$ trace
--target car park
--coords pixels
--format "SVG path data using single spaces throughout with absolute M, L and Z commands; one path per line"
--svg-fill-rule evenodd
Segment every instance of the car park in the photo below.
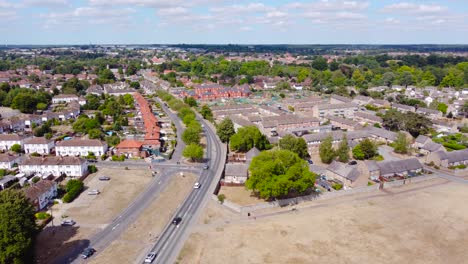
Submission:
M 96 251 L 94 248 L 88 247 L 90 248 L 87 248 L 82 252 L 81 257 L 84 259 L 86 259 L 93 255 Z
M 202 185 L 198 182 L 195 183 L 193 188 L 195 189 L 199 189 L 201 186 Z
M 61 222 L 61 226 L 72 226 L 76 224 L 76 223 L 75 221 L 71 219 L 66 219 L 68 220 L 64 220 Z
M 173 219 L 172 224 L 177 225 L 175 226 L 179 225 L 182 220 L 182 218 L 181 217 L 177 217 Z
M 100 193 L 100 191 L 98 190 L 92 190 L 88 192 L 88 195 L 99 195 Z
M 100 176 L 99 179 L 101 181 L 109 181 L 110 179 L 110 177 L 106 176 Z

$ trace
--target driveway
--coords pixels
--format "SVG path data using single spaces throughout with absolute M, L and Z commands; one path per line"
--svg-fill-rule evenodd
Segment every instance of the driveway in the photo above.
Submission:
M 397 160 L 401 160 L 401 159 L 397 157 L 392 155 L 393 150 L 390 146 L 384 145 L 378 147 L 379 154 L 383 156 L 385 161 Z

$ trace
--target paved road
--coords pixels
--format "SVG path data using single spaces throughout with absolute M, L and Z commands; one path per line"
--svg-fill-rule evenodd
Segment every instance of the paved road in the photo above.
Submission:
M 217 174 L 221 171 L 225 161 L 223 146 L 218 140 L 213 130 L 203 121 L 201 121 L 205 126 L 207 142 L 207 152 L 206 156 L 210 168 L 207 170 L 203 170 L 199 180 L 201 184 L 201 188 L 193 190 L 184 201 L 177 211 L 173 218 L 181 216 L 182 220 L 178 226 L 168 223 L 158 240 L 151 250 L 141 255 L 141 259 L 137 259 L 136 263 L 142 263 L 146 254 L 151 251 L 158 253 L 154 263 L 172 263 L 174 262 L 188 235 L 193 221 L 197 219 L 197 215 L 205 202 L 212 193 L 218 179 Z
M 199 174 L 201 170 L 201 166 L 187 166 L 182 164 L 178 164 L 181 158 L 182 151 L 185 145 L 181 139 L 181 134 L 184 129 L 181 124 L 179 117 L 171 112 L 162 104 L 163 108 L 173 121 L 177 127 L 178 141 L 174 154 L 169 162 L 148 164 L 142 161 L 125 161 L 120 163 L 108 162 L 98 162 L 97 165 L 103 167 L 112 165 L 112 167 L 129 165 L 134 166 L 139 166 L 152 169 L 158 172 L 155 177 L 141 194 L 117 217 L 106 228 L 92 236 L 89 240 L 84 241 L 65 254 L 52 261 L 53 264 L 74 263 L 81 263 L 82 261 L 79 257 L 80 253 L 87 247 L 93 247 L 97 251 L 95 255 L 99 254 L 123 233 L 140 215 L 160 194 L 167 185 L 172 175 L 181 172 L 190 172 Z

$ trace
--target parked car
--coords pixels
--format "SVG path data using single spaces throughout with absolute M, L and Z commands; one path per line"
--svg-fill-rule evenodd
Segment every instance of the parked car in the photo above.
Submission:
M 99 179 L 101 181 L 109 181 L 110 179 L 110 177 L 106 176 L 100 176 Z
M 93 255 L 96 251 L 94 248 L 88 247 L 90 248 L 87 248 L 82 252 L 81 257 L 84 259 L 86 259 Z
M 155 252 L 151 252 L 147 254 L 145 258 L 144 263 L 152 263 L 156 257 L 157 255 L 157 253 Z
M 324 180 L 318 180 L 317 182 L 317 186 L 318 185 L 327 190 L 327 191 L 331 191 L 332 186 L 329 184 L 330 183 Z
M 100 193 L 100 191 L 98 190 L 92 190 L 88 192 L 88 195 L 99 195 Z
M 313 164 L 313 161 L 310 159 L 309 159 L 306 161 L 310 164 Z
M 204 171 L 205 170 L 209 169 L 209 165 L 208 164 L 204 164 L 203 167 Z
M 65 219 L 67 220 L 63 220 L 61 223 L 61 226 L 72 226 L 76 224 L 76 222 L 74 220 L 70 219 Z
M 90 163 L 97 163 L 97 160 L 91 159 L 86 160 Z
M 198 182 L 195 183 L 193 188 L 195 189 L 199 189 L 201 186 L 202 185 Z
M 357 163 L 358 162 L 354 160 L 352 161 L 351 161 L 347 164 L 352 165 L 356 165 Z
M 420 153 L 419 153 L 415 156 L 420 157 L 424 157 L 424 154 Z
M 173 219 L 172 224 L 177 225 L 175 226 L 179 225 L 179 224 L 182 220 L 182 218 L 181 217 L 177 217 Z

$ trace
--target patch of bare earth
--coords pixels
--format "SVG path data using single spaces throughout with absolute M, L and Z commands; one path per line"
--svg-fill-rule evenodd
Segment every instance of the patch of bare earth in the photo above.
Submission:
M 156 241 L 158 236 L 163 230 L 166 225 L 172 218 L 176 210 L 192 189 L 192 187 L 196 180 L 196 176 L 192 174 L 185 174 L 183 177 L 177 174 L 172 176 L 173 178 L 168 185 L 156 200 L 154 200 L 151 204 L 142 214 L 122 235 L 100 254 L 93 258 L 90 263 L 133 263 L 138 259 L 142 258 Z
M 298 211 L 281 212 L 257 215 L 256 220 L 244 218 L 232 219 L 227 222 L 217 221 L 217 223 L 199 224 L 202 228 L 196 229 L 186 243 L 178 259 L 178 263 L 291 263 L 422 263 L 465 263 L 468 256 L 466 249 L 468 245 L 468 210 L 465 210 L 468 197 L 467 186 L 438 179 L 432 180 L 390 189 L 385 192 L 377 192 L 355 195 L 318 202 L 311 202 L 299 207 Z
M 248 190 L 243 186 L 222 186 L 219 192 L 219 194 L 224 194 L 226 197 L 226 199 L 237 204 L 245 206 L 246 205 L 250 205 L 263 202 L 265 201 L 256 197 L 252 194 L 252 191 Z
M 96 174 L 89 175 L 85 180 L 85 189 L 81 195 L 72 202 L 68 204 L 57 204 L 52 207 L 52 215 L 55 217 L 54 222 L 55 227 L 47 226 L 43 231 L 39 233 L 36 249 L 37 263 L 49 263 L 53 259 L 73 248 L 78 244 L 85 242 L 95 233 L 103 229 L 123 210 L 131 203 L 152 179 L 150 172 L 146 170 L 129 170 L 105 168 L 101 168 Z M 61 227 L 60 223 L 63 217 L 75 220 L 77 224 L 72 227 Z M 99 189 L 102 193 L 98 195 L 87 195 L 88 190 Z M 111 181 L 99 181 L 98 178 L 104 175 L 111 177 Z

